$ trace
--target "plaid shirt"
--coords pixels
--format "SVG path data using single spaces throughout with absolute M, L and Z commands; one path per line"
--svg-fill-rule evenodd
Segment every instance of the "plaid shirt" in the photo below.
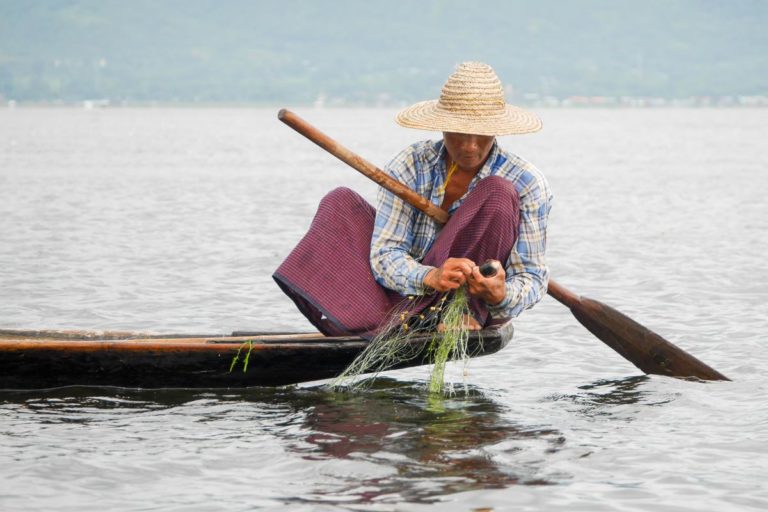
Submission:
M 520 198 L 520 229 L 517 242 L 505 263 L 506 277 L 506 297 L 500 304 L 488 307 L 493 318 L 514 317 L 538 302 L 545 294 L 549 275 L 545 254 L 547 218 L 551 207 L 552 195 L 547 181 L 533 165 L 519 157 L 502 150 L 495 141 L 488 158 L 469 186 L 468 192 L 473 190 L 479 181 L 488 176 L 500 176 L 513 182 Z M 370 255 L 372 271 L 378 283 L 404 295 L 421 295 L 427 293 L 422 280 L 432 267 L 419 264 L 437 237 L 440 226 L 425 214 L 412 207 L 387 190 L 380 187 Z M 386 172 L 436 205 L 442 205 L 444 194 L 441 188 L 445 180 L 445 147 L 441 141 L 421 141 L 406 148 L 387 165 Z M 453 213 L 464 201 L 466 195 L 452 204 L 448 213 Z

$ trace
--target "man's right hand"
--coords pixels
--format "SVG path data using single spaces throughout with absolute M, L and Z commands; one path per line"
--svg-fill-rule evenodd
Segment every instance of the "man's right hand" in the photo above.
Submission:
M 434 268 L 428 272 L 423 281 L 424 285 L 439 292 L 446 292 L 457 288 L 466 282 L 467 278 L 472 274 L 472 270 L 476 265 L 472 260 L 465 258 L 448 258 L 440 267 Z

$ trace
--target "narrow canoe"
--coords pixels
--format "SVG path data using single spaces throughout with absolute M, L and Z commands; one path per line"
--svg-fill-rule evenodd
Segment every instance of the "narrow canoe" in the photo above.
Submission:
M 46 389 L 67 386 L 112 386 L 133 388 L 238 388 L 261 386 L 278 386 L 332 378 L 341 373 L 366 346 L 367 340 L 357 337 L 326 337 L 318 333 L 278 334 L 235 332 L 228 336 L 186 335 L 154 335 L 128 332 L 56 331 L 0 330 L 0 389 Z M 505 347 L 512 337 L 514 330 L 511 322 L 471 333 L 468 349 L 472 357 L 495 353 Z M 400 368 L 427 364 L 427 346 L 433 337 L 426 335 L 412 339 L 418 356 L 395 367 Z M 230 372 L 231 362 L 242 346 L 241 360 L 252 345 L 246 372 L 240 363 Z

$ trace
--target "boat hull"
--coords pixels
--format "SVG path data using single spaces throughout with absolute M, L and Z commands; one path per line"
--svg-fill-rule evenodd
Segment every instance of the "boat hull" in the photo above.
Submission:
M 137 333 L 104 333 L 73 331 L 32 331 L 0 330 L 0 389 L 45 389 L 69 386 L 112 386 L 132 388 L 239 388 L 261 386 L 278 386 L 333 378 L 341 373 L 367 345 L 367 340 L 355 337 L 326 337 L 320 334 L 262 334 L 234 333 L 238 336 L 151 335 Z M 509 323 L 472 333 L 469 342 L 469 353 L 473 357 L 494 353 L 506 346 L 513 336 L 513 324 Z M 428 364 L 427 349 L 431 335 L 413 339 L 417 355 L 392 369 Z M 231 372 L 229 367 L 240 349 L 240 360 Z M 242 362 L 250 347 L 248 368 L 244 372 Z

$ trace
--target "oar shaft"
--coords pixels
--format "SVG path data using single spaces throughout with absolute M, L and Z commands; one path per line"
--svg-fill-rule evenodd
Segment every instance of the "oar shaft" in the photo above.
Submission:
M 291 111 L 282 108 L 277 115 L 280 120 L 313 142 L 367 177 L 413 206 L 417 208 L 441 224 L 445 224 L 449 218 L 449 213 L 436 206 L 432 202 L 421 196 L 385 173 L 373 164 L 357 155 L 345 147 L 318 130 Z
M 572 292 L 550 278 L 548 285 L 547 293 L 565 306 L 572 308 L 579 302 L 579 296 Z

